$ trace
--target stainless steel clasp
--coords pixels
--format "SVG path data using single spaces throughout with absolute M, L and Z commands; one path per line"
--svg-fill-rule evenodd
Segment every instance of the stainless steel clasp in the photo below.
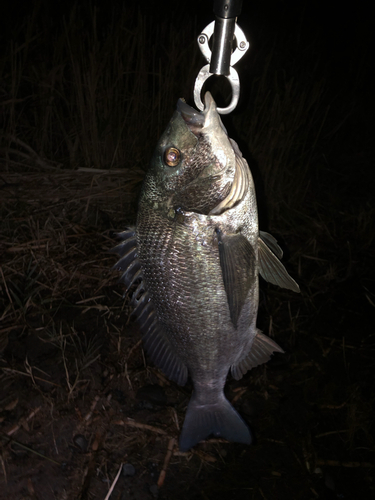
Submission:
M 209 64 L 205 65 L 200 71 L 195 81 L 194 94 L 194 100 L 197 107 L 201 111 L 205 108 L 201 98 L 201 92 L 205 81 L 213 75 L 224 75 L 228 80 L 232 89 L 232 100 L 228 107 L 224 108 L 216 108 L 220 114 L 228 114 L 234 110 L 238 103 L 240 92 L 240 84 L 238 74 L 233 67 L 242 57 L 249 48 L 249 44 L 242 30 L 233 19 L 224 19 L 216 18 L 216 20 L 209 24 L 198 37 L 198 45 L 203 55 Z M 216 42 L 215 60 L 212 60 L 212 52 L 209 46 L 210 40 L 216 29 L 215 36 L 217 36 Z M 230 61 L 228 61 L 228 47 L 232 50 L 233 36 L 236 42 L 236 47 L 230 56 Z M 234 22 L 234 29 L 230 24 Z M 214 23 L 218 23 L 217 27 Z

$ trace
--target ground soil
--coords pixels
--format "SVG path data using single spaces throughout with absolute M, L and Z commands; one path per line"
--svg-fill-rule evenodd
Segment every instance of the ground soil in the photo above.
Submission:
M 54 175 L 26 173 L 5 176 L 3 187 L 3 233 L 9 237 L 2 241 L 2 299 L 3 309 L 0 399 L 0 499 L 34 500 L 67 499 L 105 499 L 118 471 L 123 468 L 114 488 L 111 499 L 259 499 L 372 498 L 374 463 L 373 420 L 374 392 L 374 334 L 367 321 L 374 309 L 371 281 L 356 270 L 321 278 L 315 285 L 304 279 L 326 260 L 322 252 L 318 258 L 304 252 L 306 241 L 292 237 L 290 252 L 298 252 L 303 270 L 300 277 L 301 295 L 293 294 L 263 282 L 258 326 L 285 348 L 285 354 L 276 354 L 268 364 L 252 370 L 239 382 L 229 377 L 225 392 L 252 429 L 256 440 L 249 446 L 212 440 L 200 444 L 188 453 L 180 453 L 176 445 L 192 386 L 181 387 L 171 382 L 146 359 L 137 325 L 132 321 L 127 300 L 122 299 L 122 289 L 110 269 L 117 259 L 107 251 L 116 243 L 115 232 L 134 218 L 139 185 L 131 186 L 126 179 L 101 176 L 101 183 L 95 174 L 64 173 L 64 183 Z M 63 198 L 68 185 L 74 196 Z M 164 466 L 169 447 L 173 452 Z M 120 221 L 115 214 L 127 214 Z

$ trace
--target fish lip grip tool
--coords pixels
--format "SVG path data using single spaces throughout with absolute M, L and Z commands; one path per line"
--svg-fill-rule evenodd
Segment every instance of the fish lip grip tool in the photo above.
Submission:
M 230 104 L 224 108 L 216 108 L 220 114 L 228 114 L 234 110 L 237 105 L 240 94 L 240 83 L 238 73 L 233 67 L 243 56 L 249 47 L 249 43 L 246 38 L 245 34 L 237 24 L 237 18 L 241 11 L 242 4 L 242 0 L 215 0 L 214 5 L 215 21 L 211 22 L 198 36 L 198 45 L 208 64 L 201 69 L 195 81 L 194 92 L 194 100 L 197 107 L 201 111 L 205 108 L 201 98 L 201 94 L 204 83 L 213 75 L 224 75 L 228 80 L 232 89 L 232 99 Z M 212 49 L 210 49 L 209 42 L 213 36 Z

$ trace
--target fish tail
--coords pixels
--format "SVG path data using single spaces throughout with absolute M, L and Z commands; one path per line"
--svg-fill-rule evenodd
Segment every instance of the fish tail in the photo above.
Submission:
M 181 451 L 187 451 L 196 444 L 212 435 L 215 437 L 221 437 L 230 441 L 251 444 L 252 440 L 252 435 L 248 427 L 238 413 L 223 394 L 219 401 L 214 404 L 201 404 L 194 395 L 194 393 L 189 403 L 179 442 L 179 447 Z

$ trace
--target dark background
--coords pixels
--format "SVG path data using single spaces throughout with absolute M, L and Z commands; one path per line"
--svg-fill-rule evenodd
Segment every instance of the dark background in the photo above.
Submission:
M 172 414 L 182 423 L 191 387 L 181 388 L 168 382 L 151 364 L 145 365 L 137 327 L 129 318 L 128 301 L 123 301 L 121 288 L 109 271 L 115 260 L 107 252 L 116 242 L 113 234 L 134 221 L 141 182 L 156 143 L 180 96 L 191 103 L 194 78 L 204 63 L 195 41 L 200 31 L 213 20 L 212 2 L 123 2 L 109 1 L 81 1 L 0 2 L 1 50 L 0 82 L 1 104 L 0 192 L 1 208 L 0 258 L 2 273 L 0 304 L 0 457 L 0 499 L 104 498 L 122 462 L 134 464 L 135 476 L 121 476 L 111 498 L 152 499 L 167 450 L 168 438 L 179 436 Z M 262 228 L 276 235 L 284 250 L 286 267 L 302 288 L 298 296 L 262 282 L 258 326 L 284 347 L 286 353 L 251 371 L 239 383 L 228 378 L 227 393 L 230 400 L 241 394 L 235 404 L 257 436 L 252 447 L 223 443 L 201 443 L 191 455 L 173 455 L 159 499 L 369 499 L 374 497 L 374 316 L 375 298 L 374 273 L 375 200 L 373 103 L 373 19 L 370 2 L 355 2 L 346 8 L 336 2 L 274 1 L 245 1 L 238 22 L 250 41 L 250 49 L 237 66 L 241 82 L 241 98 L 237 110 L 222 120 L 249 162 L 256 184 Z M 130 85 L 108 113 L 111 91 L 98 83 L 94 114 L 79 101 L 74 93 L 78 86 L 68 55 L 88 74 L 91 49 L 86 43 L 94 5 L 97 9 L 97 39 L 103 47 L 120 21 L 128 48 L 142 30 L 142 50 L 123 55 L 135 75 L 117 86 Z M 58 59 L 53 49 L 75 6 L 78 12 L 68 34 L 73 46 Z M 52 76 L 62 66 L 61 86 L 53 87 L 51 122 L 43 96 L 50 96 Z M 167 432 L 162 437 L 151 430 L 117 424 L 129 417 Z M 16 46 L 25 57 L 18 86 L 11 54 Z M 110 118 L 125 101 L 123 126 Z M 25 21 L 34 15 L 34 30 L 28 34 Z M 99 128 L 97 144 L 91 128 L 96 119 Z M 99 397 L 92 416 L 85 421 L 95 397 Z M 27 424 L 25 420 L 36 407 L 41 409 Z M 83 78 L 84 100 L 90 87 Z M 9 440 L 9 431 L 18 425 L 18 429 Z M 144 95 L 135 92 L 144 83 Z M 69 143 L 79 144 L 72 154 Z M 119 143 L 109 140 L 118 133 Z

